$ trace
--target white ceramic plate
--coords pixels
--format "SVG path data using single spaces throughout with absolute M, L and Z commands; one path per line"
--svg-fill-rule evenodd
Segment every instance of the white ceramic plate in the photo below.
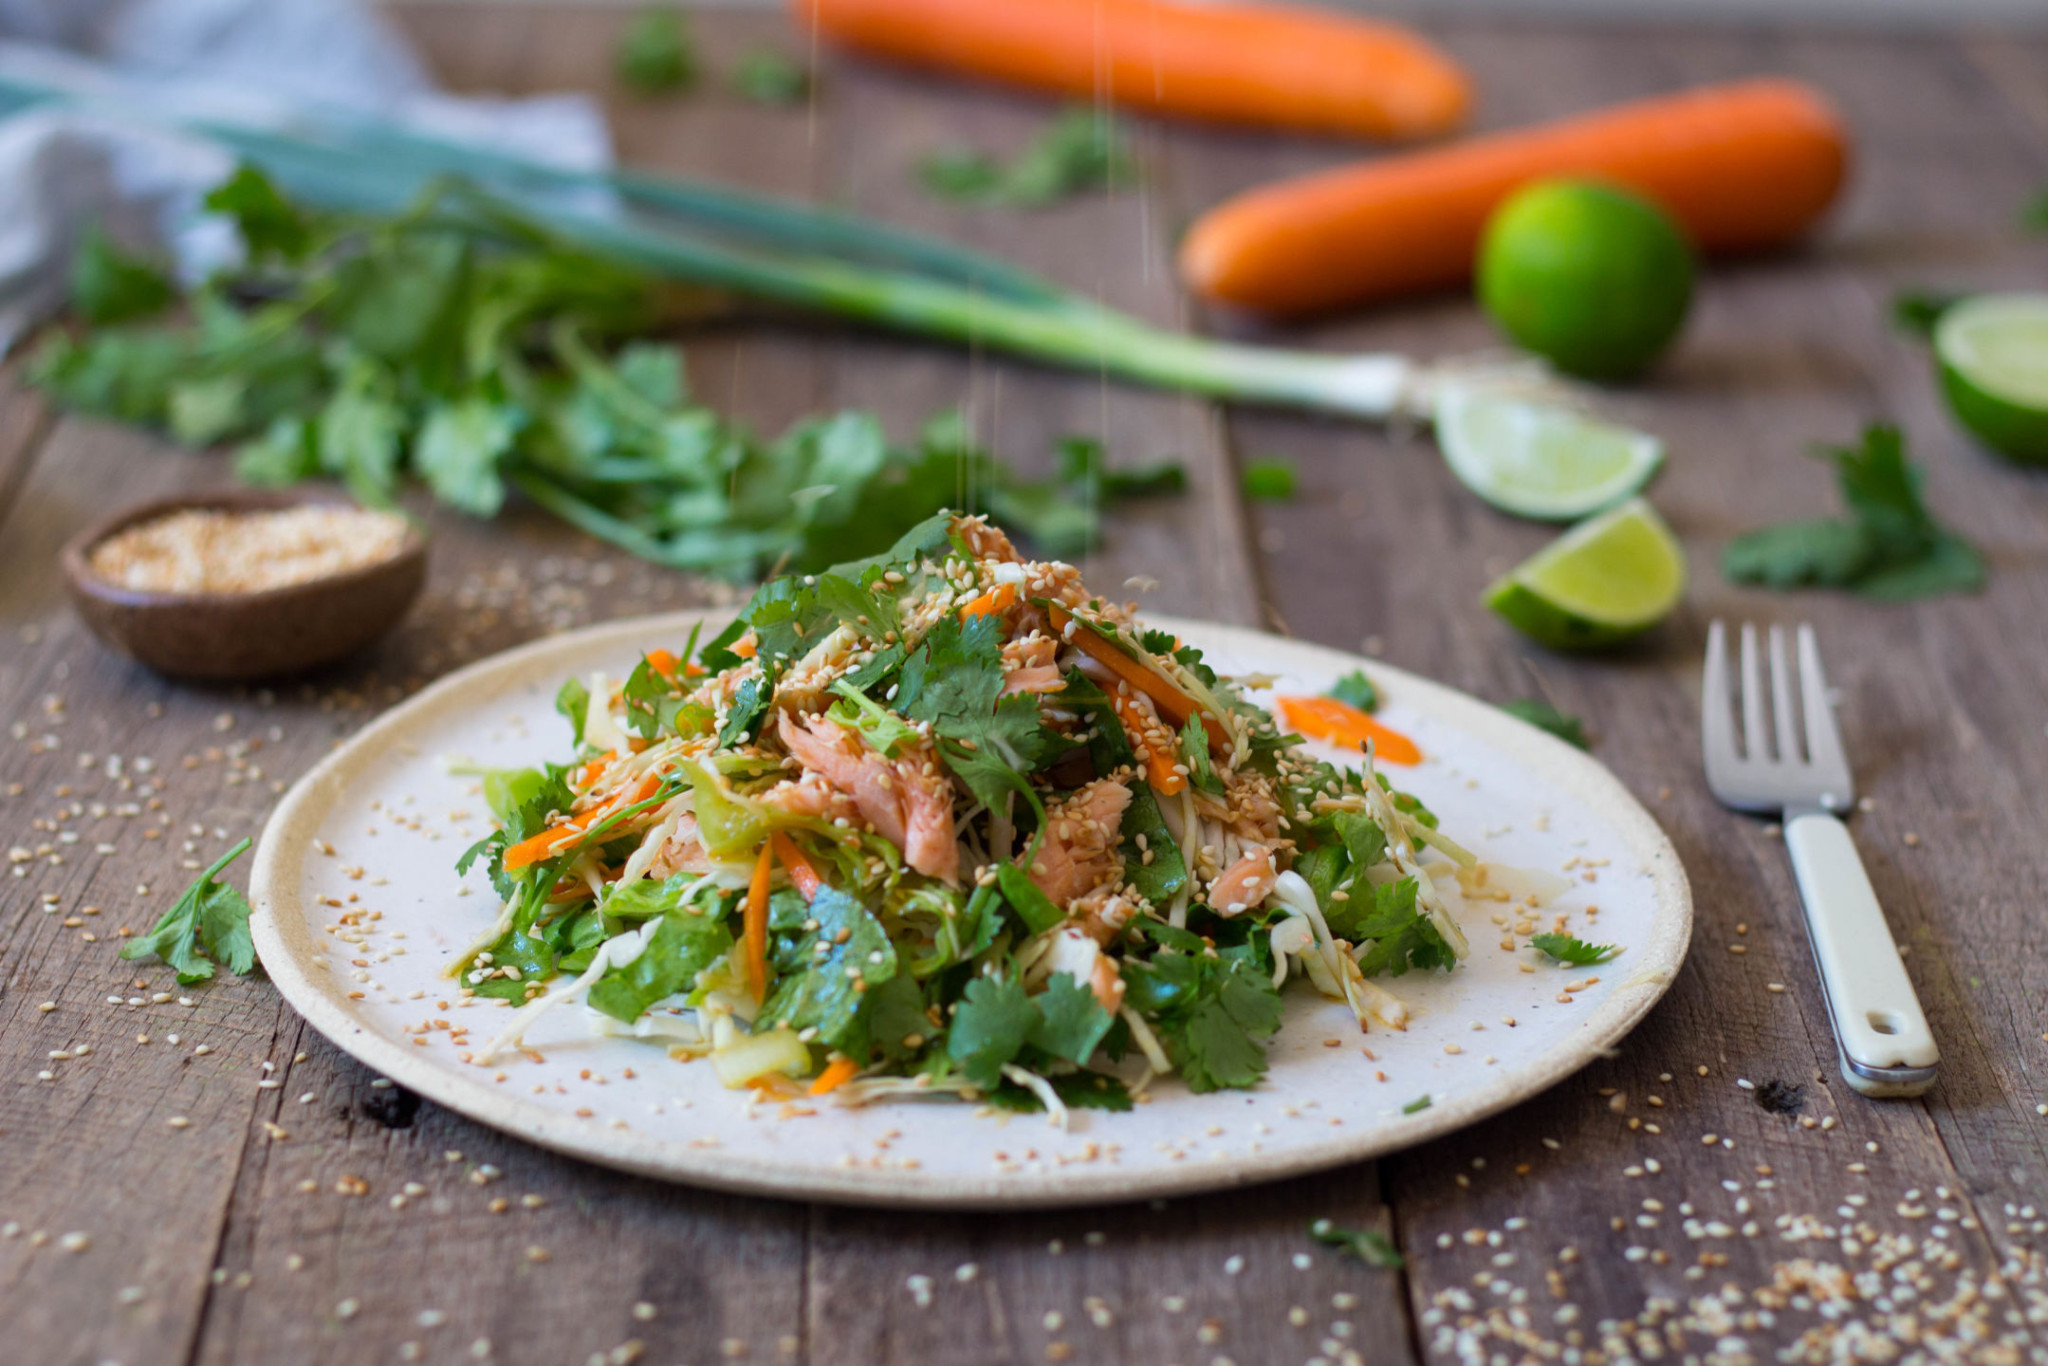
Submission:
M 460 1061 L 499 1031 L 509 1010 L 494 1001 L 463 1006 L 442 970 L 498 910 L 482 870 L 458 879 L 452 862 L 491 822 L 473 781 L 446 773 L 448 756 L 511 767 L 564 756 L 568 735 L 551 702 L 563 678 L 601 668 L 619 677 L 646 648 L 683 642 L 697 613 L 619 622 L 539 641 L 464 669 L 381 717 L 307 775 L 286 795 L 265 831 L 252 874 L 255 940 L 264 966 L 287 999 L 320 1031 L 369 1067 L 454 1110 L 552 1149 L 651 1176 L 744 1191 L 849 1202 L 959 1206 L 1040 1206 L 1160 1196 L 1295 1175 L 1389 1152 L 1464 1126 L 1544 1090 L 1616 1042 L 1667 989 L 1687 949 L 1690 893 L 1676 853 L 1648 814 L 1596 760 L 1472 698 L 1380 664 L 1365 665 L 1384 693 L 1384 720 L 1414 737 L 1426 755 L 1421 767 L 1388 771 L 1441 815 L 1444 831 L 1493 862 L 1565 872 L 1576 887 L 1540 914 L 1544 929 L 1560 910 L 1580 935 L 1627 946 L 1621 957 L 1595 969 L 1558 968 L 1529 949 L 1502 950 L 1501 903 L 1470 901 L 1462 913 L 1474 953 L 1457 971 L 1384 979 L 1415 1011 L 1409 1029 L 1361 1034 L 1347 1009 L 1290 983 L 1285 1027 L 1270 1045 L 1271 1073 L 1255 1091 L 1196 1095 L 1169 1078 L 1129 1113 L 1077 1112 L 1065 1133 L 1038 1115 L 1008 1115 L 945 1100 L 869 1106 L 756 1104 L 720 1087 L 709 1065 L 672 1062 L 657 1044 L 588 1035 L 579 1007 L 543 1019 L 527 1040 L 544 1062 L 513 1054 L 486 1068 Z M 1319 692 L 1362 661 L 1329 649 L 1206 623 L 1155 621 L 1202 647 L 1221 672 L 1278 674 L 1282 691 Z

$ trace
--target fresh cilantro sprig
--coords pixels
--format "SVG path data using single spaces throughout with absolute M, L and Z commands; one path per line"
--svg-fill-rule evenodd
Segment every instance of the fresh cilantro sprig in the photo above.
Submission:
M 1530 937 L 1530 944 L 1555 961 L 1565 964 L 1579 966 L 1592 966 L 1609 961 L 1622 951 L 1619 946 L 1592 944 L 1567 934 L 1555 933 L 1541 933 Z
M 1174 482 L 1177 466 L 1110 476 L 1095 457 L 1065 455 L 1054 479 L 1029 481 L 976 445 L 956 413 L 932 421 L 908 444 L 893 443 L 873 415 L 851 411 L 801 422 L 771 441 L 727 420 L 691 396 L 678 346 L 616 339 L 670 326 L 702 311 L 702 300 L 647 273 L 586 252 L 458 182 L 439 183 L 397 215 L 314 213 L 291 202 L 260 171 L 244 166 L 206 198 L 208 207 L 236 224 L 249 261 L 179 301 L 163 271 L 96 235 L 82 243 L 72 281 L 78 310 L 94 327 L 52 336 L 33 364 L 33 379 L 68 408 L 161 429 L 190 446 L 234 445 L 241 477 L 267 486 L 338 477 L 364 503 L 390 504 L 409 475 L 457 511 L 491 518 L 517 493 L 578 528 L 656 563 L 733 579 L 752 579 L 773 563 L 804 572 L 870 554 L 942 508 L 991 512 L 1049 556 L 1069 556 L 1097 542 L 1106 501 Z
M 689 89 L 697 80 L 698 64 L 694 45 L 682 11 L 668 6 L 653 6 L 638 13 L 621 34 L 615 53 L 614 64 L 619 82 L 638 96 L 647 97 L 678 93 Z
M 1043 208 L 1089 191 L 1120 189 L 1136 180 L 1136 162 L 1118 125 L 1110 116 L 1093 108 L 1079 107 L 1063 111 L 1026 149 L 1008 163 L 979 151 L 953 150 L 929 156 L 919 164 L 920 179 L 932 193 L 961 202 L 1002 207 Z
M 1362 670 L 1354 670 L 1338 679 L 1327 692 L 1328 696 L 1368 713 L 1376 711 L 1380 702 L 1378 689 Z
M 1582 720 L 1558 709 L 1541 698 L 1523 698 L 1502 704 L 1500 709 L 1582 750 L 1589 750 L 1591 746 Z
M 1781 589 L 1810 585 L 1843 588 L 1879 601 L 1900 601 L 1948 593 L 1975 592 L 1982 587 L 1987 573 L 1981 556 L 1964 538 L 1937 523 L 1921 497 L 1922 472 L 1906 458 L 1903 438 L 1896 426 L 1867 426 L 1857 446 L 1824 448 L 1819 452 L 1835 465 L 1840 493 L 1849 518 L 1793 521 L 1766 527 L 1737 538 L 1724 551 L 1723 568 L 1730 580 Z
M 1404 1263 L 1402 1256 L 1389 1239 L 1375 1230 L 1343 1228 L 1325 1217 L 1311 1222 L 1309 1233 L 1313 1241 L 1356 1257 L 1370 1266 L 1382 1269 L 1400 1269 Z
M 190 985 L 212 979 L 217 964 L 240 976 L 255 968 L 256 955 L 249 929 L 250 907 L 242 893 L 216 879 L 223 870 L 251 847 L 253 841 L 246 836 L 197 877 L 149 933 L 133 938 L 123 945 L 118 956 L 129 962 L 155 956 L 174 969 L 178 983 Z
M 1958 293 L 1924 290 L 1907 290 L 1894 294 L 1891 305 L 1892 319 L 1895 326 L 1911 336 L 1924 340 L 1930 339 L 1942 313 L 1966 296 Z
M 1249 460 L 1241 469 L 1240 481 L 1242 493 L 1248 499 L 1259 501 L 1291 501 L 1298 491 L 1298 474 L 1293 462 L 1276 457 Z
M 811 76 L 804 66 L 771 49 L 762 48 L 751 51 L 743 56 L 733 70 L 731 78 L 734 86 L 743 97 L 757 104 L 781 106 L 799 103 L 808 95 L 811 87 Z

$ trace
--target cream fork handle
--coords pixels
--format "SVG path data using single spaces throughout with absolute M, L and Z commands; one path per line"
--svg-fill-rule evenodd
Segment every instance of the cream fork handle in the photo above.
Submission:
M 1807 924 L 1842 1056 L 1843 1077 L 1858 1091 L 1873 1096 L 1921 1095 L 1934 1081 L 1939 1052 L 1867 874 L 1845 825 L 1832 815 L 1808 812 L 1790 816 L 1783 830 L 1802 900 Z

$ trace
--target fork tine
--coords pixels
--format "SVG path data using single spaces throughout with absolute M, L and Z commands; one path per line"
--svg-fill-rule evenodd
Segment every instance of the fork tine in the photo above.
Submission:
M 1710 773 L 1718 764 L 1735 758 L 1725 629 L 1720 619 L 1710 623 L 1703 680 L 1702 717 L 1702 743 Z
M 1801 755 L 1796 714 L 1797 703 L 1788 666 L 1785 632 L 1781 626 L 1773 625 L 1768 634 L 1769 660 L 1776 744 L 1780 761 L 1791 764 L 1800 763 Z
M 1758 651 L 1754 625 L 1746 622 L 1742 627 L 1740 637 L 1740 661 L 1745 761 L 1752 763 L 1769 763 L 1771 757 L 1767 747 Z
M 1828 686 L 1818 651 L 1816 637 L 1810 625 L 1801 623 L 1797 639 L 1808 751 L 1813 765 L 1830 781 L 1838 781 L 1846 788 L 1850 780 L 1849 769 L 1828 693 Z

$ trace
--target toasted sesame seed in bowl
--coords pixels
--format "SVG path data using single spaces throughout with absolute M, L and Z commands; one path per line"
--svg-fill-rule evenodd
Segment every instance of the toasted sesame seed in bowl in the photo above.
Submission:
M 299 673 L 343 658 L 382 636 L 404 616 L 425 583 L 427 540 L 421 528 L 399 513 L 360 508 L 331 492 L 231 490 L 140 505 L 78 533 L 60 557 L 75 608 L 102 642 L 162 674 L 194 680 L 253 680 Z

